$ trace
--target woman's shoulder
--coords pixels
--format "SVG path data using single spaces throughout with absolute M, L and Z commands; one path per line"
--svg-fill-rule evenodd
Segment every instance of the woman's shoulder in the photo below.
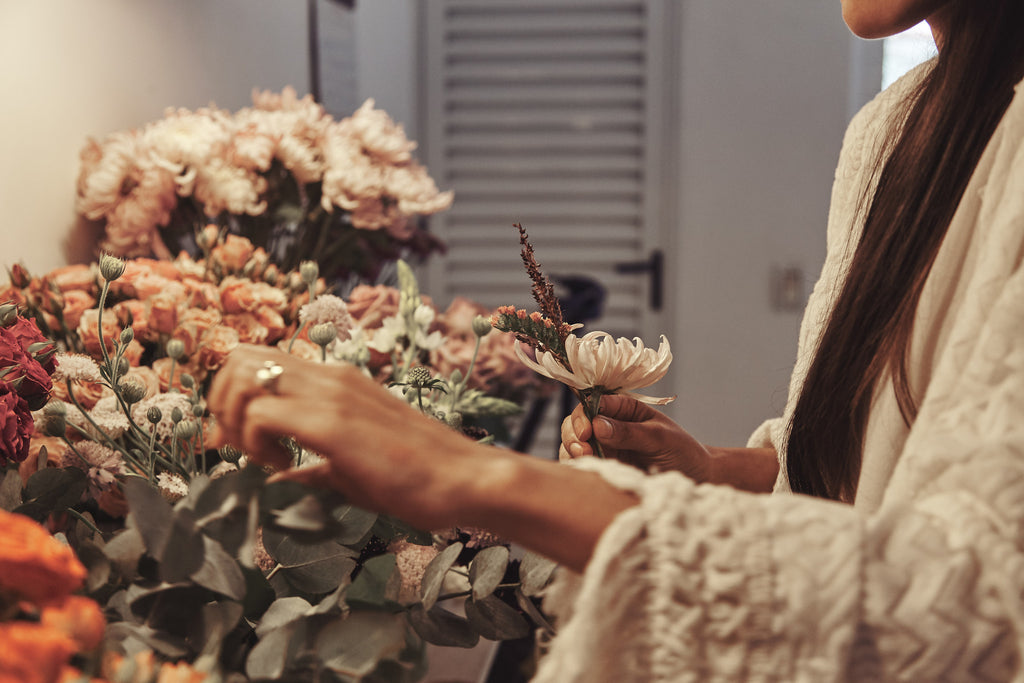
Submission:
M 911 96 L 934 66 L 934 58 L 914 67 L 877 94 L 860 109 L 851 120 L 847 130 L 847 138 L 856 137 L 864 131 L 878 131 L 891 123 L 894 115 L 903 108 L 907 100 Z

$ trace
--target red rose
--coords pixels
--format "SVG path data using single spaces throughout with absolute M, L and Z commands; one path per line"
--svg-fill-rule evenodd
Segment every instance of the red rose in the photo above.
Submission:
M 14 323 L 6 328 L 11 333 L 20 341 L 23 350 L 28 354 L 28 347 L 33 344 L 41 342 L 49 344 L 52 348 L 53 343 L 43 335 L 34 321 L 29 319 L 18 317 Z M 55 362 L 52 354 L 43 365 L 44 369 L 49 373 L 53 372 L 55 368 Z
M 34 428 L 33 419 L 27 402 L 16 393 L 8 392 L 0 394 L 0 467 L 4 466 L 9 462 L 22 462 L 27 457 Z

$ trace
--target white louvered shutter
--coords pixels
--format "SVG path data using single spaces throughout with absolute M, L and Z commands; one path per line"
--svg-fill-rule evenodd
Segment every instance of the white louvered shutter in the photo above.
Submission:
M 453 208 L 432 218 L 430 227 L 448 246 L 447 256 L 434 259 L 426 275 L 429 290 L 440 305 L 461 294 L 491 307 L 508 304 L 535 310 L 527 277 L 518 256 L 518 237 L 512 223 L 521 222 L 530 236 L 543 270 L 549 276 L 584 275 L 598 279 L 607 290 L 603 317 L 587 326 L 625 336 L 641 335 L 653 343 L 652 330 L 664 329 L 649 303 L 651 282 L 647 275 L 617 273 L 617 264 L 646 261 L 661 246 L 664 198 L 657 196 L 664 164 L 666 86 L 664 82 L 666 0 L 423 0 L 424 40 L 422 108 L 425 127 L 420 137 L 430 171 L 441 187 L 455 191 Z

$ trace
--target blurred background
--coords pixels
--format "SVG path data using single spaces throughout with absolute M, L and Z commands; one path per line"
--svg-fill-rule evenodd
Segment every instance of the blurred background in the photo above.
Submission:
M 680 397 L 666 410 L 706 442 L 733 446 L 784 405 L 802 306 L 821 265 L 830 187 L 844 128 L 858 107 L 906 69 L 935 52 L 925 27 L 883 42 L 853 39 L 841 21 L 839 2 L 718 0 L 37 0 L 31 3 L 0 0 L 0 87 L 4 93 L 0 139 L 0 206 L 5 207 L 0 249 L 7 264 L 20 260 L 34 272 L 92 258 L 90 237 L 76 230 L 73 204 L 79 152 L 87 139 L 157 119 L 167 107 L 246 107 L 253 88 L 313 93 L 339 119 L 371 97 L 420 143 L 418 154 L 442 189 L 455 190 L 453 209 L 433 217 L 430 227 L 450 248 L 422 269 L 423 287 L 442 307 L 458 293 L 488 304 L 529 305 L 529 284 L 519 263 L 514 221 L 524 223 L 547 274 L 603 293 L 601 316 L 587 325 L 656 345 L 660 333 L 672 340 L 674 370 L 653 391 Z M 550 416 L 536 448 L 554 448 L 554 418 Z

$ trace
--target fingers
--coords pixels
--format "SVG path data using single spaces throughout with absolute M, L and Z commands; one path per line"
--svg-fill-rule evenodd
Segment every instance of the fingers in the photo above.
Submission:
M 648 420 L 657 414 L 657 411 L 649 406 L 629 397 L 616 394 L 602 396 L 599 413 L 613 420 L 636 422 Z
M 562 443 L 559 449 L 559 459 L 564 461 L 593 454 L 592 449 L 587 442 L 592 436 L 591 424 L 584 414 L 581 406 L 577 406 L 571 414 L 563 420 L 561 427 L 561 437 Z

